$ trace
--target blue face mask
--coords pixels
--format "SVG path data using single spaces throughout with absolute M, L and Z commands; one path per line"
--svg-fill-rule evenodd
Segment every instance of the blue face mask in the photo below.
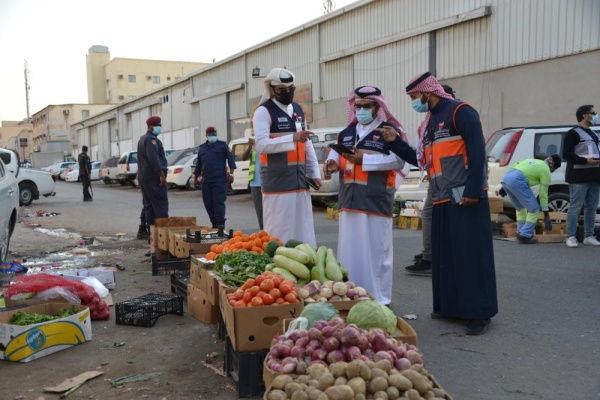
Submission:
M 428 102 L 423 103 L 421 102 L 421 98 L 419 98 L 412 101 L 412 108 L 416 111 L 422 113 L 427 112 L 428 110 Z
M 152 129 L 152 133 L 156 136 L 158 136 L 161 132 L 161 127 L 159 126 L 154 126 Z
M 591 120 L 590 121 L 591 124 L 593 125 L 597 125 L 598 123 L 599 118 L 598 114 L 594 115 L 593 115 Z
M 373 121 L 374 119 L 371 109 L 358 108 L 356 111 L 356 116 L 359 123 L 363 125 L 367 125 Z
M 215 143 L 217 140 L 217 136 L 208 136 L 208 141 L 211 143 Z

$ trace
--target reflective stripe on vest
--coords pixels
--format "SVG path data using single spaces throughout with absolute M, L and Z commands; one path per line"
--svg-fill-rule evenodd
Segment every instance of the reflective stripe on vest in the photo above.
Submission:
M 249 173 L 248 178 L 249 182 L 252 182 L 254 179 L 256 163 L 256 152 L 257 151 L 253 150 L 251 152 L 251 158 L 249 168 Z
M 265 194 L 273 194 L 308 190 L 308 185 L 306 182 L 306 147 L 305 143 L 296 142 L 294 150 L 279 153 L 265 154 L 260 154 L 261 171 L 262 191 Z M 262 105 L 268 110 L 272 121 L 270 138 L 275 138 L 287 135 L 293 135 L 296 131 L 296 123 L 304 120 L 304 115 L 301 108 L 297 103 L 293 103 L 294 113 L 295 119 L 291 118 L 286 112 L 281 110 L 271 99 Z M 306 130 L 306 123 L 302 122 L 302 128 Z
M 386 171 L 364 171 L 361 164 L 353 165 L 351 169 L 346 170 L 351 164 L 344 158 L 340 156 L 340 189 L 338 197 L 339 210 L 368 213 L 391 218 L 395 193 L 396 171 L 392 170 Z M 383 140 L 378 132 L 371 132 L 355 145 L 366 154 L 389 154 L 389 143 Z M 338 134 L 338 141 L 342 144 L 349 146 L 356 142 L 356 125 L 351 125 Z M 374 149 L 373 144 L 381 145 L 381 148 Z M 378 127 L 386 126 L 390 124 L 382 124 Z
M 580 137 L 580 141 L 574 148 L 574 152 L 577 156 L 585 158 L 594 157 L 592 158 L 600 159 L 600 151 L 597 142 L 593 140 L 589 133 L 582 128 L 578 127 L 573 130 L 578 133 Z M 585 164 L 573 164 L 574 169 L 597 168 L 599 167 L 595 165 Z

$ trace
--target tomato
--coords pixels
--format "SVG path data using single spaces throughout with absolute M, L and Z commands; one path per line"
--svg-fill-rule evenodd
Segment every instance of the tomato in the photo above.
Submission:
M 283 304 L 285 301 L 283 297 L 280 297 L 276 299 L 275 302 L 277 304 Z
M 284 280 L 279 287 L 280 292 L 285 296 L 286 295 L 294 290 L 294 286 L 292 282 L 290 281 Z
M 235 306 L 235 303 L 238 302 L 234 299 L 231 299 L 228 301 L 231 306 Z
M 250 290 L 252 294 L 252 296 L 256 296 L 257 294 L 260 290 L 259 286 L 256 285 L 252 287 L 251 286 Z
M 271 290 L 275 287 L 272 279 L 265 279 L 260 285 L 260 290 L 265 292 L 269 292 Z
M 262 298 L 266 293 L 267 295 L 267 293 L 263 291 L 259 291 L 256 295 L 255 297 L 261 298 L 262 300 Z
M 246 303 L 250 303 L 253 297 L 250 291 L 248 290 L 246 290 L 243 296 L 242 300 Z
M 255 285 L 255 280 L 253 278 L 249 278 L 244 284 L 241 288 L 242 289 L 248 289 Z
M 268 277 L 272 277 L 274 275 L 272 271 L 264 271 L 262 274 L 263 276 Z
M 296 303 L 297 299 L 297 298 L 296 294 L 292 293 L 289 293 L 285 295 L 285 301 L 291 303 Z
M 274 287 L 277 288 L 279 287 L 283 280 L 283 277 L 280 275 L 273 275 L 272 278 L 273 284 L 274 282 Z
M 267 278 L 263 275 L 260 275 L 255 278 L 255 285 L 261 285 L 259 284 Z
M 238 289 L 234 292 L 236 300 L 241 300 L 244 294 L 244 290 L 240 289 Z
M 266 293 L 262 298 L 263 304 L 266 305 L 270 305 L 274 303 L 275 299 L 270 294 Z
M 234 307 L 246 307 L 246 303 L 242 300 L 239 300 L 235 302 Z
M 262 306 L 263 304 L 263 300 L 259 297 L 254 297 L 251 302 L 252 306 Z
M 275 288 L 269 291 L 269 295 L 270 295 L 276 300 L 281 297 L 281 293 L 279 289 L 277 288 Z

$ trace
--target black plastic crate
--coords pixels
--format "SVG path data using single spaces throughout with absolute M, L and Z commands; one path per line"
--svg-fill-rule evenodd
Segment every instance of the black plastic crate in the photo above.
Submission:
M 252 352 L 235 352 L 227 335 L 225 345 L 225 356 L 224 369 L 228 376 L 232 377 L 235 383 L 239 398 L 248 398 L 262 396 L 265 391 L 265 384 L 263 378 L 263 364 L 269 350 L 256 351 Z
M 187 286 L 190 282 L 190 278 L 189 273 L 187 275 L 183 275 L 171 274 L 171 278 L 170 282 L 171 292 L 177 294 L 187 300 Z
M 145 327 L 150 327 L 154 326 L 158 318 L 163 315 L 171 314 L 183 316 L 183 297 L 176 294 L 151 293 L 140 297 L 128 300 L 115 304 L 116 324 L 121 325 L 129 325 Z
M 217 339 L 221 341 L 225 341 L 227 337 L 227 333 L 225 324 L 221 313 L 219 311 L 219 318 L 217 328 Z
M 190 257 L 183 258 L 179 258 L 168 256 L 166 260 L 157 260 L 155 254 L 152 254 L 151 258 L 152 272 L 152 276 L 158 276 L 175 274 L 178 275 L 189 275 L 190 271 Z

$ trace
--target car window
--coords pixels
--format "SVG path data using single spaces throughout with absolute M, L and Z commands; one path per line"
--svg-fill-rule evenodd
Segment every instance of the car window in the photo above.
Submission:
M 120 158 L 119 157 L 118 164 L 126 164 L 127 162 L 128 157 L 128 153 L 123 154 Z
M 6 174 L 5 170 L 4 165 L 3 163 L 0 163 L 0 179 L 3 179 L 4 178 Z
M 248 146 L 248 143 L 241 143 L 237 144 L 234 144 L 232 150 L 236 162 L 242 161 L 242 156 Z
M 129 157 L 129 163 L 137 163 L 138 161 L 137 152 L 132 152 Z
M 517 131 L 511 130 L 509 131 L 500 131 L 491 136 L 488 141 L 486 145 L 486 152 L 489 162 L 499 162 L 508 144 L 510 143 L 511 139 L 516 132 Z
M 544 133 L 536 134 L 534 139 L 535 151 L 534 157 L 537 158 L 543 159 L 553 154 L 562 154 L 562 147 L 564 136 L 566 133 L 566 131 L 562 132 Z
M 183 164 L 185 161 L 181 161 L 197 153 L 197 148 L 187 148 L 183 149 L 174 151 L 167 155 L 167 165 L 169 166 Z
M 325 141 L 336 141 L 337 139 L 337 133 L 328 133 L 330 134 L 325 134 Z
M 5 164 L 10 164 L 11 158 L 11 153 L 6 153 L 2 152 L 1 154 L 0 152 L 0 158 L 4 163 Z

